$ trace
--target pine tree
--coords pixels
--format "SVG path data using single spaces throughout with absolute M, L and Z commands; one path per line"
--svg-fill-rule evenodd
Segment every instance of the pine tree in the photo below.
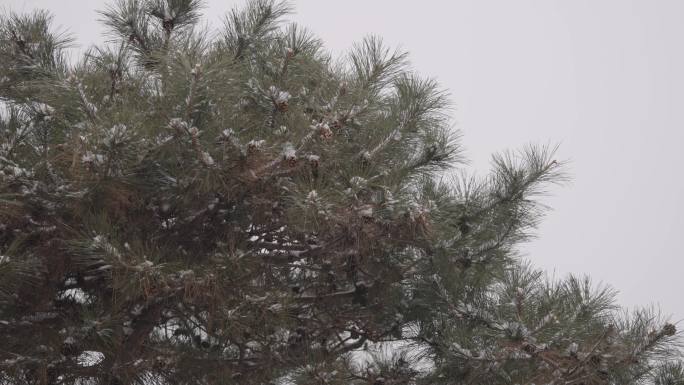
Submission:
M 228 14 L 218 36 L 198 27 L 202 3 L 198 0 L 119 0 L 101 13 L 111 41 L 72 63 L 64 57 L 71 38 L 53 29 L 49 13 L 6 14 L 0 18 L 0 258 L 0 384 L 587 384 L 684 384 L 675 326 L 648 309 L 627 314 L 616 305 L 614 291 L 574 276 L 555 282 L 519 259 L 515 247 L 530 237 L 545 208 L 536 200 L 549 184 L 565 181 L 564 163 L 554 159 L 554 148 L 534 146 L 493 156 L 492 172 L 485 179 L 465 176 L 458 136 L 450 125 L 448 97 L 435 81 L 418 76 L 408 67 L 406 53 L 386 48 L 378 37 L 369 37 L 355 45 L 347 57 L 334 62 L 318 39 L 302 27 L 280 21 L 292 10 L 285 2 L 254 0 Z

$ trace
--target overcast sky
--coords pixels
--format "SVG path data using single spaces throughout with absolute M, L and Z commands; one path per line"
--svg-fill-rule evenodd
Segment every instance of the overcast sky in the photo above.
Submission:
M 553 196 L 545 200 L 553 208 L 538 231 L 539 238 L 524 247 L 523 252 L 538 266 L 560 277 L 568 273 L 585 273 L 620 290 L 620 303 L 629 306 L 656 304 L 675 320 L 684 319 L 684 263 L 680 241 L 684 238 L 684 174 L 684 1 L 680 0 L 340 0 L 293 0 L 297 12 L 289 18 L 308 27 L 325 41 L 330 50 L 340 55 L 354 43 L 368 33 L 382 35 L 387 43 L 410 51 L 413 67 L 422 74 L 436 78 L 453 95 L 455 127 L 461 130 L 472 170 L 485 173 L 492 152 L 518 148 L 527 143 L 561 143 L 558 159 L 569 159 L 573 183 L 552 190 Z M 105 0 L 0 0 L 0 4 L 21 12 L 43 7 L 54 12 L 57 24 L 70 29 L 82 47 L 103 41 L 95 10 L 102 9 Z M 207 0 L 206 19 L 213 25 L 220 26 L 220 18 L 236 1 Z

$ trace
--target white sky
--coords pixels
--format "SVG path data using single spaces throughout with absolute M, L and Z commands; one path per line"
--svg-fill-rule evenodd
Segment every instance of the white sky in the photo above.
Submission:
M 305 25 L 322 38 L 333 52 L 342 53 L 368 32 L 383 36 L 388 44 L 409 50 L 414 68 L 421 74 L 436 78 L 450 92 L 456 107 L 453 116 L 474 169 L 483 174 L 493 152 L 530 143 L 561 143 L 558 159 L 569 159 L 574 181 L 568 186 L 551 190 L 554 195 L 545 201 L 554 208 L 539 230 L 539 238 L 523 249 L 535 264 L 558 276 L 568 273 L 585 273 L 620 290 L 620 302 L 628 306 L 657 304 L 675 320 L 684 319 L 684 301 L 679 298 L 684 291 L 684 261 L 679 247 L 684 227 L 683 132 L 684 114 L 684 0 L 421 0 L 293 0 L 298 12 L 289 19 Z M 57 23 L 74 33 L 82 47 L 102 40 L 95 10 L 103 8 L 104 0 L 0 0 L 0 5 L 21 12 L 43 7 L 54 12 Z M 215 26 L 235 1 L 206 0 L 208 20 Z

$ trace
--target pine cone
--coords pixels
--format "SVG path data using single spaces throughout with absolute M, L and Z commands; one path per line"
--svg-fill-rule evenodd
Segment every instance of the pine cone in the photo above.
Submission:
M 309 156 L 309 162 L 312 168 L 313 169 L 317 169 L 319 166 L 320 162 L 320 158 L 317 156 Z
M 662 334 L 666 336 L 671 336 L 675 335 L 677 331 L 675 325 L 668 323 L 667 323 L 663 326 L 662 330 Z
M 322 140 L 328 140 L 332 138 L 334 133 L 333 132 L 327 124 L 323 124 L 319 130 L 319 134 Z
M 347 86 L 348 86 L 347 82 L 342 82 L 340 83 L 339 94 L 340 96 L 344 96 L 347 92 Z
M 170 33 L 173 29 L 175 25 L 175 23 L 174 19 L 165 19 L 162 24 L 163 29 L 168 33 Z

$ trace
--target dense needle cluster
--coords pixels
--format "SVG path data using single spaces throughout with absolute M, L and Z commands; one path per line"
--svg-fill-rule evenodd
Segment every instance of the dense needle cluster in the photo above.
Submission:
M 554 160 L 553 149 L 532 146 L 493 157 L 491 173 L 485 178 L 453 177 L 463 164 L 457 139 L 447 117 L 449 101 L 434 81 L 418 76 L 407 67 L 406 54 L 386 48 L 376 36 L 364 39 L 339 61 L 332 60 L 315 37 L 304 28 L 280 21 L 291 9 L 285 2 L 254 0 L 227 15 L 224 28 L 215 34 L 200 29 L 200 0 L 118 0 L 100 14 L 111 41 L 71 63 L 64 58 L 70 39 L 52 29 L 48 13 L 4 14 L 0 24 L 0 384 L 18 384 L 553 384 L 557 385 L 622 384 L 682 385 L 684 372 L 678 362 L 676 328 L 647 309 L 627 314 L 615 307 L 614 292 L 576 277 L 554 282 L 516 258 L 516 245 L 528 238 L 544 209 L 535 199 L 549 183 L 564 181 L 562 163 Z

